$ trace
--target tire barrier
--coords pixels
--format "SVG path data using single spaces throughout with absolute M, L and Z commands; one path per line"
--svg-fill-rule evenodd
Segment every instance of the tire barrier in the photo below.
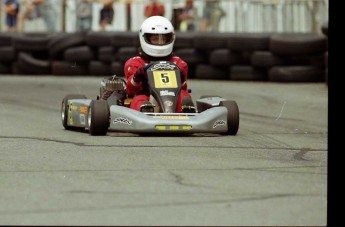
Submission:
M 189 66 L 189 77 L 200 79 L 259 81 L 290 82 L 324 82 L 328 85 L 328 25 L 324 24 L 321 29 L 322 34 L 310 33 L 219 33 L 193 32 L 176 32 L 176 39 L 174 49 L 174 53 L 186 61 Z M 68 76 L 81 75 L 100 76 L 104 77 L 114 75 L 123 76 L 123 69 L 125 61 L 129 58 L 136 55 L 139 44 L 138 32 L 91 32 L 61 33 L 0 33 L 0 74 L 6 75 L 10 74 L 64 75 Z

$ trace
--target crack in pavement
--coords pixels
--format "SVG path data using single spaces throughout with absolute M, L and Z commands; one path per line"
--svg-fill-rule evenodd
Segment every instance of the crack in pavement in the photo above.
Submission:
M 57 213 L 70 212 L 91 211 L 95 211 L 119 209 L 130 209 L 143 208 L 162 207 L 183 206 L 215 204 L 227 204 L 237 202 L 246 202 L 251 201 L 266 200 L 280 198 L 294 197 L 313 196 L 322 196 L 324 195 L 297 194 L 293 194 L 289 193 L 287 194 L 272 194 L 258 195 L 241 198 L 229 199 L 220 199 L 201 201 L 186 201 L 182 202 L 160 203 L 143 204 L 123 205 L 118 205 L 98 207 L 88 207 L 84 208 L 78 207 L 74 208 L 52 209 L 43 209 L 23 210 L 1 211 L 0 215 L 15 215 L 36 214 Z
M 46 138 L 18 136 L 19 137 L 11 136 L 0 136 L 0 139 L 24 139 L 42 141 L 53 142 L 65 144 L 71 144 L 76 146 L 89 147 L 137 147 L 144 148 L 144 147 L 148 148 L 157 147 L 157 148 L 162 147 L 184 147 L 215 148 L 222 148 L 226 149 L 231 148 L 252 149 L 263 149 L 278 150 L 276 149 L 295 151 L 300 151 L 301 149 L 299 148 L 273 147 L 256 147 L 234 146 L 216 146 L 212 145 L 208 146 L 202 145 L 185 145 L 179 146 L 175 144 L 176 145 L 166 145 L 162 146 L 152 145 L 126 145 L 120 144 L 110 145 L 100 144 L 102 145 L 87 144 L 83 142 L 76 142 L 60 140 Z M 301 148 L 303 149 L 301 150 L 314 151 L 327 151 L 327 149 L 319 149 L 305 148 Z M 305 154 L 306 152 L 302 153 Z

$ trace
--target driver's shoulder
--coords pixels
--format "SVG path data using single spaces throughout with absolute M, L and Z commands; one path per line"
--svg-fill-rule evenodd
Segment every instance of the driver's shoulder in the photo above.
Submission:
M 170 61 L 175 62 L 184 62 L 184 60 L 178 56 L 175 55 L 171 57 Z
M 183 59 L 178 56 L 171 56 L 173 57 L 169 60 L 172 62 L 174 62 L 179 65 L 187 65 L 187 64 Z
M 135 56 L 130 58 L 124 63 L 129 64 L 144 64 L 145 62 L 145 60 L 139 56 Z

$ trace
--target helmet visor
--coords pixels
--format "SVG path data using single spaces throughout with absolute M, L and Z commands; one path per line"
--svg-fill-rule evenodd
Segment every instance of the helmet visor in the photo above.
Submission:
M 163 46 L 172 43 L 174 41 L 174 37 L 173 33 L 162 34 L 146 33 L 143 35 L 146 42 L 147 43 L 152 45 Z

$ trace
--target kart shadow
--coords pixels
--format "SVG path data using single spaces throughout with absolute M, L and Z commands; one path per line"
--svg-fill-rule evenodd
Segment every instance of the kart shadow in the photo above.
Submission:
M 83 128 L 75 127 L 71 127 L 68 129 L 64 129 L 64 128 L 61 130 L 65 130 L 70 132 L 83 133 L 87 133 L 88 134 L 89 133 L 88 130 L 87 130 Z
M 165 133 L 125 133 L 113 132 L 109 132 L 108 131 L 107 136 L 116 137 L 160 137 L 164 138 L 171 137 L 173 138 L 178 137 L 224 137 L 224 135 L 208 133 Z
M 140 133 L 120 132 L 108 131 L 106 135 L 102 135 L 102 136 L 115 137 L 160 137 L 164 138 L 171 137 L 173 138 L 178 137 L 224 137 L 224 135 L 208 133 Z M 70 132 L 80 133 L 89 134 L 89 131 L 83 128 L 73 127 L 74 128 L 64 129 L 62 130 L 66 130 Z

